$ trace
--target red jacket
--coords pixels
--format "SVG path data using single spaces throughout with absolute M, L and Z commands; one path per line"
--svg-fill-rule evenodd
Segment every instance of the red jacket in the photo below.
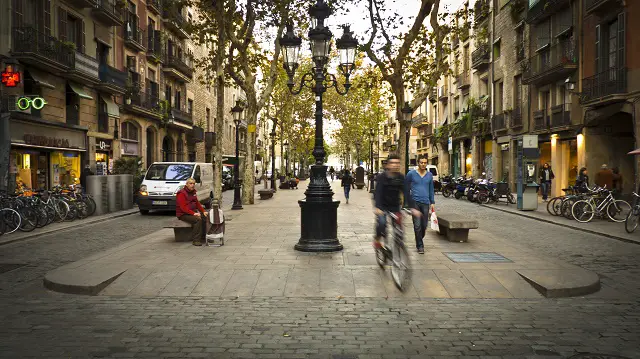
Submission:
M 201 212 L 205 212 L 205 210 L 200 203 L 197 198 L 195 188 L 192 193 L 186 190 L 188 189 L 184 188 L 177 193 L 176 198 L 177 203 L 176 206 L 176 215 L 178 218 L 186 214 L 193 215 L 195 214 L 197 210 Z

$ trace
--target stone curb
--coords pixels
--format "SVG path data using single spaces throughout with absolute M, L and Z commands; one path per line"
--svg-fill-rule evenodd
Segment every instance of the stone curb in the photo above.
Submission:
M 526 269 L 524 270 L 517 270 L 518 274 L 543 295 L 547 298 L 556 298 L 581 296 L 591 294 L 599 291 L 601 287 L 599 276 L 596 273 L 582 269 L 538 270 L 532 270 Z
M 138 213 L 138 208 L 122 211 L 121 211 L 106 215 L 83 219 L 78 222 L 68 222 L 67 226 L 55 228 L 48 227 L 41 228 L 37 228 L 32 232 L 27 232 L 22 235 L 18 235 L 5 238 L 0 237 L 0 246 L 12 243 L 42 236 L 61 231 L 67 231 L 65 230 L 80 228 L 92 224 L 103 221 L 122 217 Z
M 635 244 L 640 246 L 640 241 L 635 240 L 617 236 L 602 232 L 588 229 L 572 225 L 559 222 L 517 212 L 506 210 L 492 206 L 488 205 L 480 204 L 480 206 L 502 212 L 535 220 L 546 223 L 552 224 L 563 227 L 587 233 L 601 236 L 627 243 Z

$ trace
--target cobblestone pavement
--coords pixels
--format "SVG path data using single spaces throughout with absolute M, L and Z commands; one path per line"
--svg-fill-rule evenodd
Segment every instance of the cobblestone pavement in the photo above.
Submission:
M 606 287 L 622 290 L 631 296 L 621 298 L 607 294 L 606 288 L 598 294 L 584 298 L 550 299 L 472 299 L 334 298 L 210 298 L 76 296 L 53 293 L 42 289 L 41 276 L 49 270 L 129 240 L 134 233 L 148 233 L 167 217 L 162 215 L 143 217 L 133 215 L 83 228 L 0 247 L 0 263 L 25 263 L 29 265 L 0 274 L 0 358 L 88 358 L 93 357 L 180 358 L 195 357 L 218 358 L 422 358 L 473 356 L 491 358 L 560 358 L 583 352 L 618 354 L 631 358 L 640 358 L 640 303 L 638 270 L 640 246 L 629 244 L 486 209 L 470 203 L 437 197 L 437 210 L 454 211 L 479 220 L 483 230 L 530 246 L 539 252 L 600 273 Z M 363 191 L 352 191 L 352 196 L 369 196 Z

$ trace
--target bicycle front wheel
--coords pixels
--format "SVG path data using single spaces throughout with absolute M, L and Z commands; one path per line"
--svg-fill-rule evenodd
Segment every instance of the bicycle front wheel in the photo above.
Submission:
M 0 209 L 0 219 L 4 224 L 4 233 L 8 234 L 12 233 L 16 231 L 20 228 L 22 224 L 22 220 L 20 214 L 16 211 L 10 208 Z
M 633 233 L 636 229 L 638 226 L 638 222 L 640 217 L 640 213 L 633 213 L 636 212 L 632 210 L 627 216 L 626 220 L 625 221 L 625 229 L 627 233 Z
M 615 200 L 608 205 L 606 211 L 609 218 L 614 222 L 621 223 L 625 221 L 631 211 L 631 207 L 629 203 L 623 200 Z
M 409 255 L 406 247 L 403 242 L 398 242 L 395 246 L 393 256 L 392 264 L 391 273 L 392 278 L 397 288 L 401 291 L 405 291 L 409 287 L 411 280 L 411 274 L 409 260 Z
M 571 212 L 574 219 L 579 222 L 583 223 L 587 223 L 591 221 L 595 214 L 595 210 L 592 204 L 585 200 L 579 200 L 574 203 L 571 208 Z

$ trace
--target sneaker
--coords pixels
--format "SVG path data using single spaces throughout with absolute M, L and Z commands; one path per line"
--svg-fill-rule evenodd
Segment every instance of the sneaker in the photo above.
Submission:
M 349 203 L 349 199 L 347 197 L 346 201 L 347 205 Z
M 423 254 L 425 253 L 424 248 L 421 247 L 417 249 L 417 251 L 419 254 Z
M 382 242 L 378 240 L 375 240 L 374 238 L 373 245 L 374 249 L 379 249 L 383 248 Z

